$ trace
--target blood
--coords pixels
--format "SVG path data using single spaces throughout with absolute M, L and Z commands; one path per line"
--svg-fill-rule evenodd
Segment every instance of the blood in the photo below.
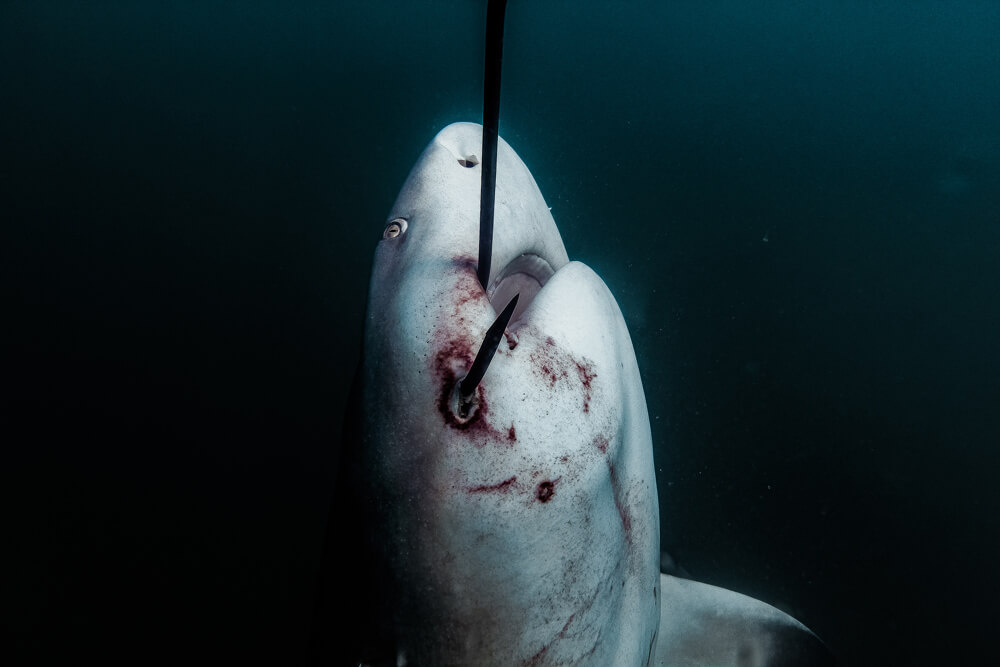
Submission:
M 525 664 L 530 666 L 533 665 L 538 665 L 544 656 L 548 649 L 550 645 L 544 645 L 537 653 L 527 660 Z
M 505 493 L 511 490 L 512 486 L 516 483 L 517 477 L 514 476 L 497 484 L 491 485 L 484 485 L 468 488 L 467 492 L 471 494 L 476 493 L 491 493 L 496 492 Z
M 453 321 L 458 324 L 464 326 L 466 322 L 465 314 L 468 310 L 468 304 L 473 303 L 481 309 L 488 302 L 487 297 L 478 280 L 476 273 L 476 260 L 468 257 L 459 257 L 452 260 L 451 264 L 456 275 L 456 280 L 452 289 Z
M 480 285 L 474 278 L 470 281 L 469 279 L 465 278 L 456 285 L 455 298 L 455 308 L 457 313 L 459 309 L 469 303 L 485 297 Z
M 584 389 L 584 411 L 589 413 L 589 409 L 591 397 L 591 384 L 593 380 L 598 375 L 593 371 L 593 366 L 590 362 L 585 360 L 583 363 L 575 360 L 575 364 Z
M 592 596 L 587 600 L 582 601 L 577 610 L 570 615 L 562 628 L 552 640 L 550 643 L 546 644 L 534 655 L 523 664 L 528 665 L 537 665 L 546 663 L 550 661 L 543 661 L 544 657 L 551 646 L 556 645 L 562 640 L 566 639 L 568 631 L 572 623 L 578 614 L 586 614 L 592 607 L 597 597 L 598 591 L 595 590 Z M 599 642 L 595 637 L 595 643 L 587 653 L 580 656 L 572 664 L 586 663 L 588 658 L 594 654 L 598 646 Z M 565 664 L 564 661 L 558 661 L 558 664 Z M 581 630 L 576 630 L 578 636 Z
M 433 366 L 435 372 L 441 381 L 441 389 L 438 401 L 438 408 L 445 422 L 453 428 L 460 430 L 469 430 L 482 420 L 488 409 L 481 385 L 476 388 L 476 395 L 478 402 L 478 408 L 471 418 L 463 422 L 458 419 L 451 409 L 450 400 L 459 379 L 454 369 L 454 360 L 458 360 L 466 367 L 470 367 L 473 359 L 471 346 L 467 340 L 453 339 L 444 344 L 435 357 Z
M 622 493 L 621 484 L 614 465 L 609 458 L 607 462 L 609 469 L 615 505 L 620 516 L 624 533 L 628 544 L 631 546 L 633 542 L 632 533 L 632 519 L 630 511 L 628 507 L 622 499 Z
M 555 484 L 562 478 L 558 478 L 551 481 L 547 480 L 540 483 L 537 488 L 536 495 L 539 501 L 543 503 L 549 502 L 555 493 Z
M 509 351 L 510 350 L 514 350 L 518 344 L 518 340 L 517 336 L 505 330 L 504 334 L 507 341 Z
M 482 383 L 476 388 L 475 408 L 467 420 L 460 420 L 451 409 L 451 400 L 457 384 L 460 378 L 455 368 L 470 368 L 474 357 L 472 345 L 467 339 L 455 338 L 443 343 L 432 364 L 432 368 L 440 383 L 440 390 L 437 402 L 439 411 L 445 424 L 458 431 L 465 432 L 479 436 L 475 444 L 482 445 L 487 440 L 507 443 L 512 442 L 511 430 L 498 431 L 489 421 L 489 402 Z
M 574 612 L 569 618 L 564 625 L 562 629 L 557 636 L 557 638 L 564 638 L 569 627 L 575 617 L 576 613 Z
M 511 442 L 517 440 L 513 427 L 501 432 L 489 423 L 489 404 L 483 383 L 476 387 L 474 400 L 475 406 L 468 419 L 460 419 L 453 413 L 451 403 L 456 386 L 460 379 L 471 366 L 478 348 L 478 342 L 473 340 L 463 324 L 465 320 L 463 313 L 470 308 L 480 308 L 488 305 L 488 299 L 476 275 L 476 262 L 474 258 L 460 257 L 451 260 L 456 279 L 452 291 L 454 318 L 434 333 L 437 350 L 430 366 L 439 383 L 438 408 L 444 422 L 453 429 L 481 436 L 475 444 L 482 446 L 484 438 L 499 442 Z
M 597 375 L 594 369 L 593 363 L 585 358 L 581 360 L 559 347 L 551 336 L 546 336 L 541 344 L 531 353 L 531 359 L 537 372 L 548 384 L 553 389 L 560 381 L 569 379 L 574 371 L 580 381 L 583 394 L 583 413 L 589 413 L 592 396 L 593 382 Z

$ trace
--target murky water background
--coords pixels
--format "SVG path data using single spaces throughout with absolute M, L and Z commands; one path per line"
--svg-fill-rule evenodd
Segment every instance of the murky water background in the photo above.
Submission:
M 665 545 L 695 578 L 745 592 L 790 610 L 827 640 L 846 665 L 939 664 L 977 660 L 992 642 L 991 600 L 997 596 L 1000 436 L 1000 5 L 993 2 L 621 3 L 512 1 L 507 11 L 501 132 L 532 168 L 571 253 L 602 275 L 623 306 L 643 372 L 655 441 Z M 16 645 L 42 656 L 65 653 L 121 659 L 199 654 L 293 662 L 303 658 L 342 412 L 358 351 L 371 254 L 396 192 L 425 143 L 448 122 L 481 118 L 483 3 L 426 3 L 42 3 L 8 2 L 0 6 L 0 176 L 8 399 L 3 410 L 9 592 L 4 608 Z

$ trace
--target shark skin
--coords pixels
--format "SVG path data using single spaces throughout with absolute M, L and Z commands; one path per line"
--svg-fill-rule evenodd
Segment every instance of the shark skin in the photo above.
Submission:
M 481 126 L 458 122 L 443 129 L 420 156 L 392 208 L 373 263 L 361 358 L 348 417 L 353 446 L 345 455 L 341 491 L 359 532 L 354 586 L 358 633 L 355 663 L 423 665 L 517 665 L 786 664 L 759 661 L 781 653 L 788 627 L 797 640 L 819 643 L 805 627 L 768 605 L 722 589 L 660 574 L 659 513 L 649 421 L 640 374 L 624 318 L 607 286 L 587 265 L 570 261 L 550 212 L 529 170 L 505 141 L 499 141 L 492 274 L 485 291 L 477 278 Z M 455 409 L 456 390 L 498 313 L 516 293 L 520 298 L 493 361 L 475 392 L 472 413 L 463 418 Z M 760 629 L 780 628 L 774 639 L 759 640 Z

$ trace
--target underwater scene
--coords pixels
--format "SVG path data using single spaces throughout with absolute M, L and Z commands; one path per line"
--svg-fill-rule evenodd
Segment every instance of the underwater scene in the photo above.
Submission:
M 492 275 L 477 282 L 482 129 L 485 114 L 487 1 L 206 2 L 0 3 L 0 267 L 6 292 L 2 485 L 5 492 L 3 622 L 18 665 L 84 659 L 133 664 L 187 660 L 284 664 L 745 664 L 934 665 L 991 663 L 996 643 L 992 611 L 1000 586 L 1000 124 L 1000 2 L 828 2 L 622 2 L 509 0 L 504 19 Z M 490 326 L 516 293 L 476 386 L 463 384 Z M 824 653 L 813 663 L 801 652 L 781 653 L 784 642 L 813 641 Z

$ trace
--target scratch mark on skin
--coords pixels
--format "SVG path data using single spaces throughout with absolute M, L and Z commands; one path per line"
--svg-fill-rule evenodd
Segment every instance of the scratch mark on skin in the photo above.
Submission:
M 543 664 L 543 659 L 550 647 L 560 641 L 565 639 L 571 624 L 578 615 L 586 614 L 593 606 L 597 598 L 599 590 L 595 592 L 574 612 L 569 617 L 562 628 L 550 642 L 544 645 L 530 658 L 522 663 L 527 667 Z M 578 664 L 594 654 L 600 642 L 600 636 L 598 635 L 593 646 L 583 655 L 576 658 L 571 661 L 564 659 L 559 660 L 556 664 Z M 579 634 L 581 630 L 578 629 L 575 634 Z
M 524 663 L 525 666 L 528 667 L 539 665 L 546 652 L 548 651 L 549 645 L 544 645 L 538 652 L 526 661 Z
M 610 477 L 615 505 L 620 517 L 627 542 L 631 546 L 633 542 L 632 527 L 632 518 L 630 509 L 627 504 L 619 476 L 611 455 L 608 455 L 609 441 L 607 437 L 600 434 L 594 438 L 593 443 L 601 453 L 605 455 Z
M 467 488 L 466 491 L 471 494 L 482 493 L 488 493 L 497 492 L 504 493 L 510 491 L 512 487 L 516 482 L 517 478 L 516 476 L 512 476 L 512 477 L 499 483 L 491 485 L 483 485 Z
M 633 546 L 632 525 L 632 519 L 630 510 L 622 496 L 623 492 L 621 487 L 621 483 L 614 465 L 609 459 L 607 462 L 610 474 L 614 499 L 616 507 L 620 516 L 624 533 L 629 546 Z
M 583 363 L 574 361 L 584 389 L 584 412 L 589 413 L 591 394 L 592 381 L 597 377 L 597 373 L 593 371 L 593 366 L 590 362 L 585 360 Z

